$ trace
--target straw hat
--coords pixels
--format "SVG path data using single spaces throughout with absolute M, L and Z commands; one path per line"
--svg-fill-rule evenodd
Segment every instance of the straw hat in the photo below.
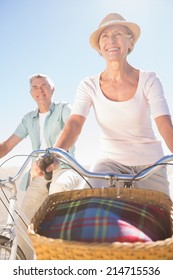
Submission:
M 99 48 L 99 38 L 102 32 L 106 27 L 114 25 L 120 25 L 128 27 L 129 29 L 132 33 L 134 37 L 134 44 L 135 44 L 139 37 L 141 32 L 140 29 L 140 28 L 136 23 L 128 22 L 120 15 L 116 13 L 110 13 L 112 14 L 108 14 L 101 22 L 97 30 L 91 34 L 90 38 L 90 42 L 91 46 L 97 50 L 98 52 Z

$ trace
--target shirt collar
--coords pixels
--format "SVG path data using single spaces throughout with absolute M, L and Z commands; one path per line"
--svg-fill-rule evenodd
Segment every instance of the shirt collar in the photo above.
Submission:
M 49 114 L 47 115 L 49 115 L 53 112 L 55 107 L 55 104 L 56 103 L 52 102 L 49 109 Z M 33 112 L 32 118 L 33 116 L 33 118 L 38 117 L 39 113 L 39 109 L 38 108 L 34 111 Z

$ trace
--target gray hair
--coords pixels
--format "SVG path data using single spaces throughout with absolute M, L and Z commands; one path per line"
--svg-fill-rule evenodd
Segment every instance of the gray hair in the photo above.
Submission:
M 47 81 L 51 88 L 52 89 L 54 89 L 54 84 L 52 80 L 48 75 L 42 74 L 34 74 L 29 77 L 30 86 L 32 83 L 33 79 L 38 78 L 43 78 Z
M 126 26 L 124 26 L 127 31 L 128 35 L 126 35 L 127 39 L 128 37 L 129 39 L 133 45 L 134 48 L 134 35 L 130 29 Z M 128 50 L 128 54 L 132 52 L 133 48 Z

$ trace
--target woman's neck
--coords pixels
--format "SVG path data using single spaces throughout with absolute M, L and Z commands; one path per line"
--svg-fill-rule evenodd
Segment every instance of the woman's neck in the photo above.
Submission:
M 119 63 L 114 61 L 114 62 L 109 63 L 106 68 L 104 72 L 103 73 L 102 77 L 107 80 L 112 80 L 117 82 L 122 80 L 129 76 L 133 75 L 133 74 L 136 69 L 135 69 L 130 65 L 127 62 L 123 63 Z

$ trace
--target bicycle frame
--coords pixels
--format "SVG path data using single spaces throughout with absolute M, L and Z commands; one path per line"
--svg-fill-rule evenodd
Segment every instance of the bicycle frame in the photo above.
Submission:
M 18 223 L 17 225 L 17 220 L 15 219 L 17 202 L 17 192 L 16 185 L 14 181 L 11 181 L 11 178 L 7 179 L 10 183 L 8 185 L 0 182 L 0 187 L 8 189 L 10 191 L 11 195 L 9 199 L 8 212 L 6 224 L 0 226 L 0 235 L 1 241 L 4 237 L 4 246 L 3 252 L 4 258 L 2 259 L 16 260 L 17 256 L 21 258 L 22 259 L 27 259 L 27 257 L 23 250 L 20 248 L 19 243 L 19 235 L 23 239 L 26 245 L 31 248 L 31 242 L 29 245 L 29 241 L 27 233 L 24 230 Z M 33 259 L 34 257 L 34 249 L 30 249 L 33 250 L 33 258 L 31 255 L 30 258 L 28 253 L 28 259 Z M 1 252 L 0 254 L 0 260 L 1 258 Z M 1 251 L 1 247 L 2 243 L 0 246 Z

